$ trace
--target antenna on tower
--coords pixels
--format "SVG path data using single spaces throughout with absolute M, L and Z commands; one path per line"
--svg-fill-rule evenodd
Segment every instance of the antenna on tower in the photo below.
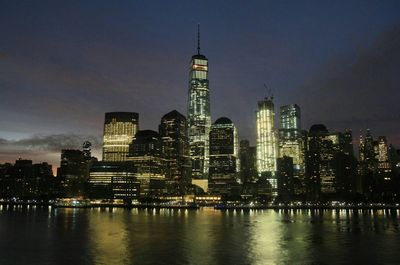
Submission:
M 269 98 L 273 99 L 273 95 L 271 87 L 270 89 L 264 82 L 264 86 L 267 90 L 267 98 Z
M 198 24 L 198 41 L 197 50 L 199 56 L 200 54 L 200 24 Z

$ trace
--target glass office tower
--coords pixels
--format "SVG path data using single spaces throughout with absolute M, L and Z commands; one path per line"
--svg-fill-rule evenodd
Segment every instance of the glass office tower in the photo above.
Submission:
M 279 141 L 279 155 L 281 158 L 285 156 L 293 158 L 293 163 L 295 171 L 293 175 L 297 176 L 304 171 L 304 167 L 303 136 L 301 131 L 300 114 L 300 109 L 298 105 L 294 104 L 283 106 L 280 107 L 280 118 Z
M 105 114 L 105 118 L 103 140 L 103 161 L 126 161 L 129 153 L 129 147 L 136 133 L 139 129 L 139 117 L 138 113 L 126 112 L 110 112 Z
M 275 114 L 274 110 L 273 97 L 267 97 L 263 100 L 258 102 L 258 109 L 256 114 L 257 136 L 257 169 L 259 176 L 265 176 L 272 186 L 272 190 L 274 195 L 276 195 L 277 189 L 276 173 L 277 167 L 276 163 L 278 155 L 277 140 L 277 136 L 275 128 L 274 121 Z
M 192 57 L 190 65 L 189 80 L 188 103 L 188 132 L 190 148 L 190 155 L 192 163 L 192 178 L 207 179 L 209 155 L 209 134 L 211 125 L 210 106 L 210 99 L 208 73 L 208 60 L 204 55 L 200 54 L 200 46 L 198 45 L 197 54 Z
M 237 130 L 232 121 L 224 116 L 215 121 L 215 123 L 211 126 L 210 137 L 210 156 L 209 179 L 209 192 L 213 194 L 229 194 L 232 187 L 237 183 L 237 179 L 240 166 L 239 154 L 239 150 Z

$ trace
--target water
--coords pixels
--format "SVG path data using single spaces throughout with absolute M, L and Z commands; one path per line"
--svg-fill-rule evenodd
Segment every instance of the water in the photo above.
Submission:
M 361 211 L 331 210 L 319 211 L 315 210 L 281 211 L 270 210 L 245 212 L 241 211 L 229 211 L 223 212 L 211 209 L 192 210 L 63 209 L 10 207 L 0 206 L 0 264 L 140 264 L 323 264 L 400 264 L 400 211 Z

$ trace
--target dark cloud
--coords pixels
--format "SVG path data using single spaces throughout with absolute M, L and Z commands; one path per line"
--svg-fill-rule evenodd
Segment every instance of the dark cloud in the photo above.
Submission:
M 375 134 L 387 134 L 395 141 L 399 139 L 400 106 L 399 102 L 400 94 L 400 25 L 390 29 L 381 34 L 372 44 L 356 48 L 353 55 L 342 56 L 334 58 L 318 72 L 316 77 L 310 81 L 298 91 L 298 96 L 303 112 L 303 118 L 309 126 L 314 123 L 326 123 L 331 129 L 339 129 L 350 128 L 356 131 L 370 127 Z
M 92 136 L 80 135 L 75 135 L 59 134 L 57 135 L 37 135 L 30 138 L 23 139 L 17 140 L 12 140 L 0 139 L 0 152 L 5 152 L 8 150 L 13 150 L 20 149 L 33 152 L 37 151 L 38 152 L 59 152 L 63 149 L 81 149 L 83 142 L 87 140 L 91 142 L 94 148 L 99 148 L 102 142 L 97 138 Z
M 85 135 L 67 134 L 58 134 L 56 135 L 36 135 L 32 137 L 18 140 L 9 140 L 0 138 L 0 163 L 9 162 L 13 162 L 19 158 L 29 159 L 35 162 L 47 162 L 55 166 L 59 165 L 60 161 L 61 149 L 81 149 L 83 142 L 87 140 L 92 143 L 92 155 L 100 158 L 101 152 L 101 140 L 97 137 Z M 53 168 L 53 169 L 55 173 L 55 168 Z

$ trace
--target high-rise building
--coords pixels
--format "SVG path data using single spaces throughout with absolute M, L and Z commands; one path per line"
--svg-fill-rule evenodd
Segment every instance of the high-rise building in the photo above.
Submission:
M 162 117 L 159 127 L 159 131 L 161 148 L 161 156 L 165 159 L 166 167 L 166 179 L 180 184 L 181 187 L 190 182 L 189 180 L 191 167 L 189 153 L 189 147 L 187 125 L 187 120 L 182 114 L 175 110 L 173 110 Z
M 159 135 L 156 131 L 148 130 L 139 130 L 136 134 L 130 148 L 130 153 L 127 161 L 133 161 L 136 171 L 136 175 L 137 179 L 140 183 L 140 196 L 147 196 L 160 195 L 165 192 L 165 161 L 161 156 Z
M 360 135 L 359 155 L 359 159 L 361 163 L 363 168 L 366 170 L 375 171 L 376 165 L 375 158 L 374 141 L 369 129 L 368 129 L 364 139 L 362 135 Z
M 351 136 L 347 130 L 345 133 L 337 132 L 329 132 L 325 126 L 321 124 L 316 124 L 311 126 L 307 137 L 306 152 L 306 174 L 307 194 L 313 199 L 319 199 L 322 194 L 326 199 L 338 192 L 344 193 L 345 191 L 354 190 L 355 173 L 355 164 L 352 154 Z
M 85 184 L 89 176 L 89 164 L 90 160 L 87 159 L 84 152 L 80 150 L 68 149 L 62 149 L 61 152 L 61 158 L 60 167 L 58 170 L 57 175 L 62 182 L 65 194 L 63 195 L 66 197 L 81 197 L 85 196 Z
M 397 181 L 395 177 L 396 173 L 392 170 L 397 168 L 391 164 L 389 145 L 385 136 L 379 136 L 377 140 L 374 140 L 369 130 L 368 129 L 364 138 L 361 134 L 360 137 L 360 143 L 359 156 L 360 154 L 359 173 L 361 178 L 362 190 L 367 199 L 372 201 L 381 200 L 389 200 L 397 193 L 396 189 Z
M 352 140 L 353 142 L 352 131 L 348 129 L 346 129 L 344 133 L 341 133 L 341 141 L 343 148 L 343 150 L 344 154 L 354 157 L 354 150 Z
M 240 163 L 240 179 L 242 183 L 252 183 L 256 181 L 258 176 L 257 171 L 257 156 L 256 147 L 254 146 L 250 146 L 250 144 L 248 140 L 241 140 L 240 143 L 239 153 Z
M 277 159 L 277 175 L 278 191 L 279 199 L 282 201 L 289 201 L 293 199 L 294 191 L 294 172 L 293 157 L 284 156 L 282 157 Z
M 280 109 L 280 118 L 279 141 L 279 157 L 289 156 L 293 158 L 294 174 L 297 177 L 304 172 L 304 137 L 301 129 L 300 110 L 299 106 L 295 104 L 283 106 Z
M 126 161 L 127 156 L 129 153 L 129 146 L 132 141 L 134 136 L 139 129 L 139 117 L 138 113 L 126 112 L 110 112 L 105 114 L 105 118 L 103 140 L 103 161 Z
M 301 116 L 300 107 L 296 104 L 291 104 L 289 105 L 281 106 L 280 109 L 280 129 L 283 130 L 301 130 Z
M 208 172 L 209 146 L 209 134 L 211 125 L 210 104 L 210 98 L 208 74 L 208 59 L 200 53 L 200 39 L 198 33 L 198 41 L 197 54 L 193 55 L 190 63 L 189 80 L 188 103 L 188 132 L 190 148 L 190 153 L 192 165 L 192 177 L 195 178 L 206 179 Z
M 240 163 L 238 150 L 239 146 L 237 132 L 236 128 L 230 119 L 222 117 L 215 121 L 215 123 L 211 126 L 210 137 L 210 157 L 209 180 L 209 192 L 215 194 L 229 194 L 231 190 L 237 182 L 238 173 L 240 167 Z
M 93 199 L 122 199 L 127 202 L 138 199 L 139 195 L 140 184 L 136 177 L 136 169 L 131 161 L 118 162 L 103 162 L 93 162 L 90 168 L 90 175 L 88 183 L 89 185 L 89 197 Z
M 273 101 L 273 97 L 267 97 L 263 100 L 258 102 L 258 109 L 256 114 L 257 136 L 257 168 L 259 176 L 265 176 L 272 186 L 272 191 L 273 195 L 277 195 L 277 187 L 276 172 L 277 168 L 276 161 L 278 157 L 278 147 L 277 134 L 275 128 L 274 122 L 275 114 Z
M 389 149 L 386 137 L 384 136 L 379 136 L 378 139 L 378 169 L 380 173 L 390 173 L 391 169 L 390 161 L 389 160 Z
M 41 163 L 33 164 L 31 160 L 20 159 L 19 159 L 13 164 L 8 163 L 0 166 L 0 198 L 17 198 L 23 200 L 27 200 L 34 199 L 38 201 L 51 199 L 59 197 L 57 178 L 53 177 L 52 166 L 45 162 Z

